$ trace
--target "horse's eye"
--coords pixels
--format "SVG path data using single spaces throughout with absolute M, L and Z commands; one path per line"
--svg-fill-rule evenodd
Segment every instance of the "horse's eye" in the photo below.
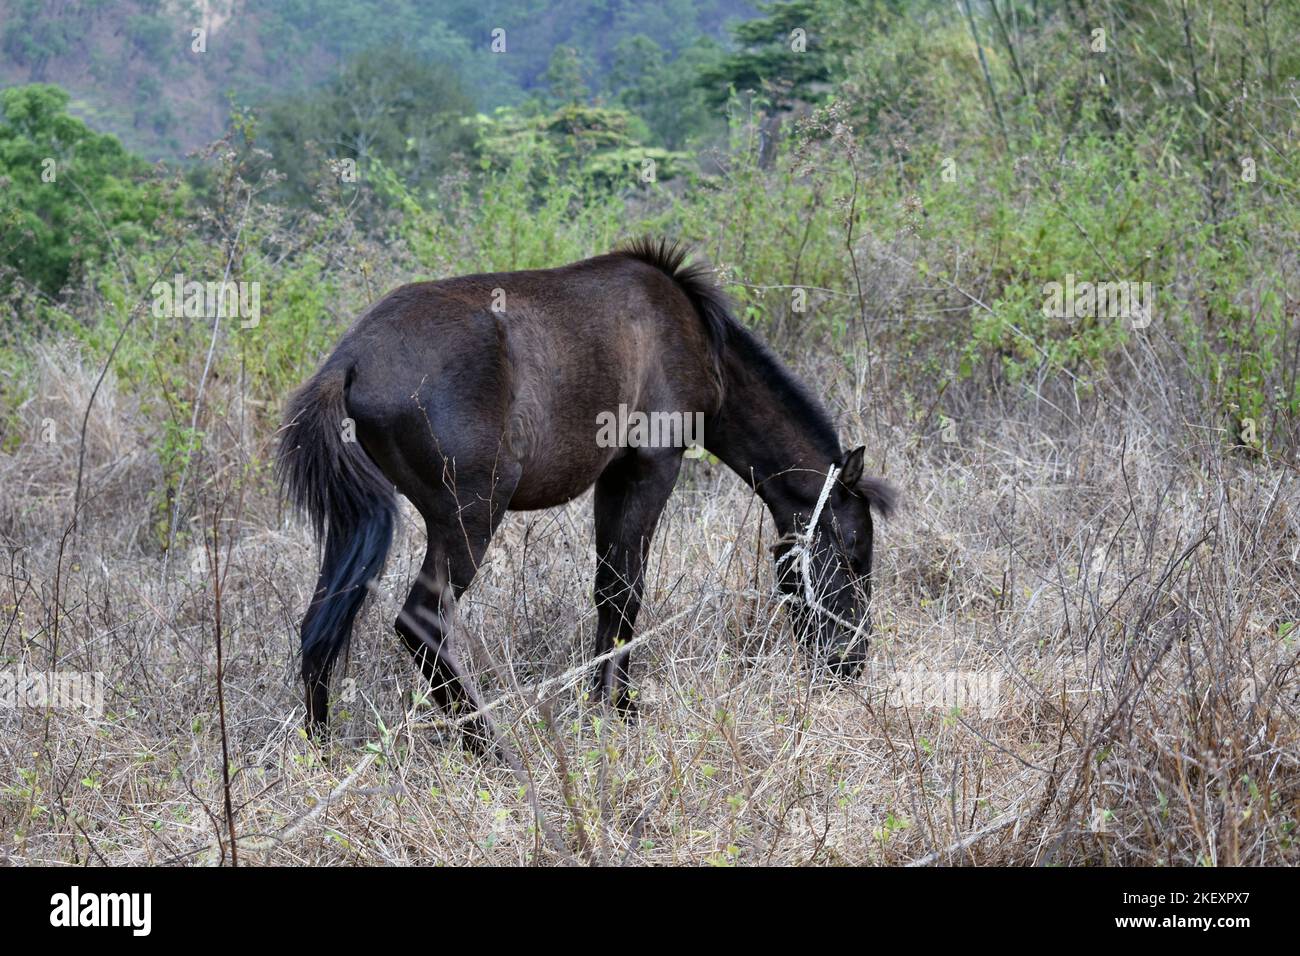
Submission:
M 849 562 L 852 571 L 859 576 L 869 573 L 871 560 L 869 543 L 861 536 L 855 535 L 848 550 Z

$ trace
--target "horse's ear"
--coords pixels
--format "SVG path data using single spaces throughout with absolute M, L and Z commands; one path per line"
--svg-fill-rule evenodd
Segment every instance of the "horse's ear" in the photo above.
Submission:
M 870 507 L 874 507 L 882 516 L 889 516 L 897 506 L 897 492 L 895 488 L 883 480 L 878 478 L 866 477 L 861 480 L 857 487 L 858 493 L 866 499 Z
M 865 446 L 860 446 L 845 455 L 840 466 L 841 470 L 839 477 L 840 482 L 850 488 L 855 488 L 864 475 Z

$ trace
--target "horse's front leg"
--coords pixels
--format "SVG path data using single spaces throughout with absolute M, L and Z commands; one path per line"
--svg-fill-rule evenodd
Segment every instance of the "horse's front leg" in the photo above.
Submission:
M 655 527 L 674 485 L 681 463 L 682 449 L 634 449 L 609 464 L 597 480 L 594 495 L 597 556 L 595 595 L 598 617 L 595 655 L 602 655 L 631 640 L 642 597 L 645 564 Z M 629 685 L 630 653 L 621 654 L 597 666 L 592 698 L 611 701 L 623 714 L 635 713 L 635 703 Z

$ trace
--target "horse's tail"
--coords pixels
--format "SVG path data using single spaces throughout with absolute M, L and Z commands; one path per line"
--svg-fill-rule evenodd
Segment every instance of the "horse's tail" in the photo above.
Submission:
M 310 689 L 315 682 L 326 683 L 333 660 L 347 644 L 355 617 L 365 600 L 370 582 L 380 574 L 390 546 L 396 511 L 395 488 L 352 436 L 346 401 L 355 368 L 337 355 L 290 397 L 277 454 L 276 473 L 291 502 L 309 517 L 318 538 L 325 537 L 324 557 L 317 589 L 302 624 L 302 670 Z M 308 713 L 309 721 L 323 719 L 325 715 Z

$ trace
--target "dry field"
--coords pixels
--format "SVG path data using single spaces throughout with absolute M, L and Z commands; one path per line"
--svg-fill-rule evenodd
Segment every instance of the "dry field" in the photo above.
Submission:
M 0 454 L 0 664 L 5 670 L 103 672 L 103 714 L 34 708 L 0 710 L 0 855 L 14 864 L 562 864 L 1296 864 L 1300 810 L 1300 634 L 1300 503 L 1295 466 L 1233 447 L 1150 351 L 1134 350 L 1127 377 L 1090 391 L 972 388 L 944 396 L 944 420 L 895 398 L 869 402 L 864 380 L 795 360 L 826 397 L 845 434 L 867 443 L 872 467 L 902 489 L 901 513 L 877 525 L 876 629 L 868 672 L 850 684 L 825 678 L 794 645 L 771 589 L 771 521 L 738 478 L 708 460 L 688 461 L 655 543 L 633 674 L 641 695 L 641 719 L 631 724 L 583 701 L 583 663 L 593 641 L 593 535 L 587 496 L 560 510 L 510 516 L 459 611 L 460 636 L 472 646 L 481 686 L 525 767 L 525 778 L 467 755 L 418 691 L 417 673 L 391 626 L 423 554 L 423 529 L 410 511 L 336 678 L 336 735 L 323 750 L 304 739 L 295 647 L 297 624 L 316 576 L 316 549 L 305 526 L 281 508 L 264 466 L 278 409 L 242 407 L 227 382 L 211 384 L 226 412 L 190 482 L 200 504 L 181 529 L 189 543 L 168 559 L 150 544 L 159 474 L 146 421 L 107 377 L 87 426 L 83 518 L 70 530 L 82 414 L 99 370 L 50 348 L 36 398 L 18 412 L 34 436 L 49 419 L 59 439 Z M 877 394 L 890 395 L 887 370 L 877 364 Z

